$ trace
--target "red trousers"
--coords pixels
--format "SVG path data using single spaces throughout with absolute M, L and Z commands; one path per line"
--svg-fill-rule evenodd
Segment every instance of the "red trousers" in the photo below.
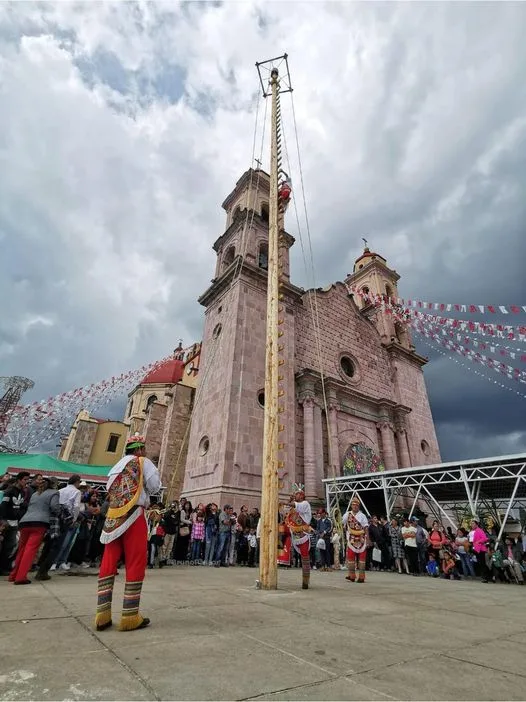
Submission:
M 22 525 L 20 529 L 20 533 L 18 549 L 15 561 L 14 567 L 9 576 L 9 581 L 14 582 L 21 582 L 27 580 L 28 573 L 35 559 L 38 550 L 48 528 L 47 526 L 29 526 L 25 527 Z
M 115 575 L 117 571 L 117 565 L 123 555 L 125 565 L 127 582 L 138 582 L 144 580 L 147 561 L 147 524 L 143 513 L 120 537 L 105 545 L 104 551 L 99 573 L 99 578 Z

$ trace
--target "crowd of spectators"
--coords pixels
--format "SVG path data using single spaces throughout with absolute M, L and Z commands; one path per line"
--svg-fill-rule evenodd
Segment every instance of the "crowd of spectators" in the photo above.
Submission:
M 51 571 L 97 567 L 102 556 L 103 547 L 100 538 L 108 506 L 104 491 L 87 485 L 78 475 L 72 475 L 66 484 L 57 485 L 53 479 L 37 474 L 32 479 L 28 472 L 22 470 L 17 476 L 6 479 L 0 486 L 0 572 L 16 584 L 30 584 L 28 573 L 36 571 L 35 580 L 47 580 Z M 526 566 L 523 538 L 507 534 L 498 542 L 495 534 L 486 531 L 476 518 L 471 523 L 469 529 L 459 528 L 456 532 L 435 520 L 428 526 L 423 520 L 405 515 L 388 521 L 385 517 L 373 516 L 369 518 L 366 570 L 389 571 L 416 577 L 424 575 L 449 579 L 480 578 L 483 583 L 514 582 L 523 585 Z M 259 561 L 260 514 L 257 508 L 251 509 L 244 505 L 236 512 L 231 505 L 199 504 L 195 507 L 183 497 L 165 507 L 162 502 L 152 504 L 147 512 L 148 530 L 148 567 L 153 568 L 185 564 L 221 567 L 239 566 L 256 567 Z M 345 538 L 322 507 L 313 515 L 310 549 L 312 569 L 326 571 L 345 569 Z M 300 558 L 286 542 L 287 535 L 280 529 L 280 565 L 301 567 Z M 284 507 L 280 513 L 280 522 L 284 519 Z

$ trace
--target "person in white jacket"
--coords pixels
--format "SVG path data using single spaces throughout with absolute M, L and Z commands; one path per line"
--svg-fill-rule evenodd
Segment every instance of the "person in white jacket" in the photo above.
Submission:
M 119 560 L 124 555 L 126 579 L 122 614 L 119 629 L 122 631 L 140 629 L 148 626 L 150 620 L 139 614 L 141 592 L 146 570 L 148 534 L 145 510 L 149 505 L 149 496 L 159 492 L 161 485 L 159 473 L 155 466 L 145 455 L 145 439 L 137 434 L 130 437 L 127 442 L 124 456 L 110 471 L 107 484 L 109 507 L 100 539 L 105 546 L 99 573 L 97 610 L 95 624 L 97 631 L 103 630 L 112 625 L 111 608 L 114 582 Z

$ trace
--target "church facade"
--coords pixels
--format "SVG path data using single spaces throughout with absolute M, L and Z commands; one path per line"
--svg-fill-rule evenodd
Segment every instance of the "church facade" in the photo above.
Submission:
M 322 289 L 305 291 L 290 281 L 289 251 L 295 239 L 282 230 L 282 324 L 281 385 L 284 389 L 280 418 L 283 464 L 280 474 L 282 494 L 289 495 L 292 482 L 304 482 L 308 499 L 321 500 L 324 496 L 322 479 L 350 471 L 381 470 L 440 463 L 440 454 L 423 374 L 426 359 L 416 353 L 409 330 L 379 309 L 348 293 L 350 289 L 396 298 L 399 277 L 383 257 L 366 248 L 345 280 Z M 226 229 L 213 245 L 217 258 L 214 280 L 198 301 L 206 308 L 198 388 L 194 399 L 183 488 L 184 496 L 194 502 L 260 506 L 263 442 L 267 283 L 269 177 L 264 171 L 251 169 L 243 175 L 223 204 L 227 216 Z

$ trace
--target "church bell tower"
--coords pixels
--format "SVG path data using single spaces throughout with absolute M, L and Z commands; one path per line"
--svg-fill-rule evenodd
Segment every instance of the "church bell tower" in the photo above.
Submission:
M 353 272 L 346 278 L 346 284 L 353 289 L 357 289 L 358 293 L 353 296 L 358 307 L 366 312 L 366 308 L 372 306 L 367 296 L 379 296 L 395 305 L 398 298 L 397 284 L 400 278 L 397 272 L 389 268 L 384 257 L 370 250 L 366 244 L 362 254 L 355 262 Z M 410 333 L 407 326 L 396 320 L 391 314 L 387 314 L 384 310 L 377 310 L 374 315 L 374 320 L 384 345 L 396 344 L 408 350 L 414 350 Z
M 259 506 L 261 497 L 264 407 L 268 248 L 270 177 L 261 169 L 249 169 L 241 177 L 222 205 L 226 213 L 226 231 L 212 244 L 217 256 L 214 279 L 198 301 L 206 308 L 199 378 L 190 431 L 183 495 L 193 503 L 214 501 L 220 504 Z M 294 471 L 294 317 L 291 308 L 285 315 L 285 333 L 283 339 L 286 361 L 283 370 L 286 393 L 287 411 L 291 418 L 287 428 L 288 466 Z M 281 260 L 284 281 L 284 300 L 299 296 L 299 290 L 289 283 L 289 249 L 295 241 L 288 233 L 281 232 L 285 246 Z M 290 472 L 287 480 L 295 478 Z

